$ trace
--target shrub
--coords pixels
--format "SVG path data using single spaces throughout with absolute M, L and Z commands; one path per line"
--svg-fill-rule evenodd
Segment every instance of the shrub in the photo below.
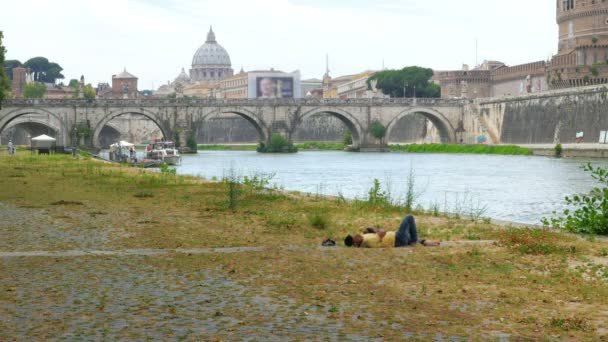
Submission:
M 372 136 L 373 136 L 377 139 L 381 140 L 385 137 L 386 133 L 386 129 L 384 125 L 377 121 L 373 122 L 370 129 Z
M 556 144 L 556 146 L 554 148 L 555 153 L 555 157 L 560 158 L 561 158 L 563 153 L 563 149 L 561 144 Z
M 372 186 L 368 192 L 368 196 L 367 200 L 368 204 L 375 205 L 386 205 L 390 204 L 390 194 L 386 191 L 382 191 L 380 181 L 374 178 Z
M 261 142 L 258 146 L 257 151 L 261 153 L 294 153 L 298 151 L 296 147 L 282 135 L 278 133 L 272 133 L 270 141 L 268 144 Z
M 352 145 L 353 143 L 352 137 L 352 133 L 351 131 L 347 129 L 344 134 L 343 137 L 342 143 L 346 146 Z
M 608 169 L 600 167 L 593 167 L 590 163 L 582 167 L 585 172 L 590 172 L 592 177 L 601 183 L 603 187 L 597 187 L 591 190 L 590 195 L 576 195 L 565 198 L 567 205 L 577 208 L 573 211 L 567 208 L 563 213 L 563 217 L 556 217 L 549 219 L 545 218 L 541 221 L 545 226 L 549 226 L 575 233 L 604 235 L 608 235 Z
M 323 213 L 317 212 L 315 213 L 314 213 L 309 217 L 309 221 L 311 225 L 315 228 L 322 230 L 325 230 L 328 226 L 328 222 L 327 218 Z
M 186 145 L 190 150 L 191 153 L 193 153 L 197 152 L 198 148 L 198 143 L 197 145 L 196 138 L 194 132 L 190 132 L 187 137 Z

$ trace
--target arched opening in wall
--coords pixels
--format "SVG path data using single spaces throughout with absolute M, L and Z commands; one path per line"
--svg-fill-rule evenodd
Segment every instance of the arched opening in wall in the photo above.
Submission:
M 21 120 L 16 120 L 5 126 L 0 135 L 0 144 L 5 145 L 10 141 L 16 145 L 22 145 L 29 146 L 31 143 L 31 138 L 39 136 L 44 134 L 56 138 L 57 136 L 57 128 L 53 128 L 40 122 L 24 122 Z
M 60 135 L 65 132 L 65 128 L 62 124 L 61 120 L 53 114 L 35 111 L 24 110 L 20 110 L 7 114 L 0 122 L 0 144 L 7 144 L 9 140 L 18 145 L 31 145 L 31 138 L 42 135 L 47 135 L 57 139 L 57 146 L 63 146 L 63 142 Z
M 387 126 L 387 138 L 389 143 L 396 144 L 412 144 L 453 143 L 455 139 L 454 130 L 448 120 L 440 113 L 433 110 L 425 109 L 411 109 L 400 114 Z
M 293 142 L 308 142 L 312 141 L 329 142 L 344 142 L 346 134 L 349 136 L 350 144 L 357 149 L 361 144 L 361 135 L 362 129 L 360 123 L 349 113 L 345 111 L 331 110 L 325 110 L 321 109 L 311 111 L 303 114 L 300 121 L 292 135 Z
M 207 118 L 202 124 L 198 125 L 196 137 L 198 143 L 203 144 L 257 144 L 260 140 L 260 134 L 254 125 L 248 120 L 242 116 L 234 113 L 222 113 Z
M 346 134 L 350 131 L 347 125 L 339 118 L 333 115 L 329 115 L 325 113 L 319 113 L 308 117 L 301 122 L 292 136 L 293 141 L 297 143 L 312 142 L 339 143 L 343 142 Z
M 138 145 L 145 145 L 155 140 L 170 139 L 172 137 L 166 137 L 161 125 L 149 116 L 141 113 L 123 113 L 111 117 L 101 123 L 100 126 L 94 129 L 94 137 L 99 147 L 106 148 L 112 144 L 122 140 Z
M 120 131 L 116 129 L 116 128 L 109 125 L 105 125 L 102 129 L 100 133 L 100 137 L 99 138 L 101 146 L 105 147 L 110 145 L 118 141 L 123 140 Z
M 261 141 L 267 141 L 267 133 L 265 124 L 253 114 L 238 110 L 225 109 L 220 112 L 214 112 L 200 119 L 196 126 L 197 134 L 196 132 L 197 143 L 202 144 L 257 144 Z

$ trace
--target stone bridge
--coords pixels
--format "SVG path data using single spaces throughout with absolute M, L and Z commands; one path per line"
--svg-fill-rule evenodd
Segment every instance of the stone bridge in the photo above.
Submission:
M 189 132 L 193 132 L 207 120 L 228 113 L 239 115 L 252 124 L 256 128 L 261 141 L 268 141 L 273 132 L 278 132 L 291 140 L 291 136 L 305 119 L 315 115 L 330 115 L 340 119 L 352 133 L 354 148 L 364 151 L 382 149 L 387 143 L 374 138 L 370 131 L 372 124 L 379 121 L 386 129 L 387 138 L 399 120 L 409 115 L 420 114 L 431 120 L 443 142 L 456 142 L 464 131 L 466 101 L 460 100 L 426 99 L 365 99 L 343 100 L 292 99 L 256 100 L 179 99 L 95 100 L 66 99 L 16 99 L 3 102 L 0 112 L 0 132 L 9 126 L 28 121 L 45 124 L 56 132 L 58 147 L 71 146 L 71 136 L 77 126 L 86 125 L 92 132 L 91 143 L 96 147 L 101 147 L 100 136 L 102 129 L 111 123 L 114 118 L 129 114 L 141 115 L 153 121 L 159 128 L 167 139 L 171 139 L 177 133 L 183 143 Z

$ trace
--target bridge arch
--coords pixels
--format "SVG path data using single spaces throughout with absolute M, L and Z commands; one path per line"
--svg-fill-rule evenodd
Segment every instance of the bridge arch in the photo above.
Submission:
M 201 116 L 197 120 L 198 124 L 202 124 L 210 118 L 214 116 L 218 116 L 222 114 L 234 114 L 239 116 L 243 118 L 253 125 L 259 135 L 261 141 L 265 141 L 265 142 L 269 140 L 269 128 L 267 124 L 257 115 L 253 112 L 249 110 L 243 108 L 235 107 L 227 107 L 223 108 L 219 108 Z
M 302 114 L 300 118 L 300 123 L 312 116 L 322 114 L 328 114 L 339 119 L 352 133 L 353 147 L 357 148 L 361 146 L 363 132 L 362 126 L 358 120 L 351 114 L 344 110 L 338 108 L 332 107 L 320 107 L 308 111 Z M 297 130 L 297 126 L 293 128 Z
M 100 138 L 101 132 L 105 126 L 109 124 L 112 120 L 120 116 L 130 114 L 143 116 L 149 119 L 154 122 L 161 131 L 165 140 L 171 137 L 170 130 L 165 125 L 158 115 L 152 112 L 142 109 L 138 109 L 136 110 L 123 110 L 107 114 L 94 128 L 93 141 L 93 145 L 96 147 L 100 147 Z
M 456 139 L 455 136 L 455 130 L 447 118 L 442 114 L 434 109 L 421 107 L 415 107 L 404 111 L 391 120 L 387 127 L 386 138 L 389 139 L 393 130 L 401 119 L 409 115 L 420 114 L 430 120 L 437 129 L 440 135 L 442 142 L 450 143 L 454 143 Z
M 62 147 L 66 143 L 65 139 L 68 135 L 69 130 L 66 123 L 61 118 L 59 115 L 47 110 L 40 108 L 22 108 L 13 110 L 3 115 L 0 119 L 0 134 L 8 127 L 30 122 L 46 126 L 54 130 L 57 135 L 57 145 Z M 45 121 L 44 117 L 48 118 Z M 24 116 L 29 116 L 25 118 Z

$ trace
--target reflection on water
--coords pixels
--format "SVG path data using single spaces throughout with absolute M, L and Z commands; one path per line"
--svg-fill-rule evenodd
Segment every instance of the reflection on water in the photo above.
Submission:
M 214 177 L 221 178 L 232 167 L 244 176 L 259 172 L 276 173 L 272 183 L 290 190 L 331 195 L 341 194 L 348 198 L 364 198 L 376 177 L 384 184 L 390 184 L 392 195 L 398 198 L 404 197 L 410 166 L 414 170 L 417 189 L 420 193 L 419 204 L 426 208 L 436 205 L 442 210 L 466 212 L 470 209 L 488 208 L 483 215 L 498 219 L 526 223 L 539 224 L 541 217 L 550 216 L 553 211 L 564 207 L 563 197 L 575 193 L 587 192 L 596 184 L 591 177 L 580 170 L 580 166 L 589 161 L 578 159 L 559 159 L 539 157 L 443 154 L 354 153 L 336 152 L 304 152 L 288 155 L 259 154 L 254 152 L 223 151 L 219 152 L 202 152 L 195 156 L 184 156 L 182 165 L 177 168 L 179 174 L 197 175 L 210 179 Z M 599 163 L 606 166 L 606 160 Z

